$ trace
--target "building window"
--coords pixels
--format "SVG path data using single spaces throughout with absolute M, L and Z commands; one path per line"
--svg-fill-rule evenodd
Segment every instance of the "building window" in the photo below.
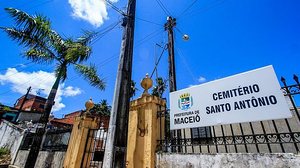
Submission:
M 199 127 L 197 128 L 191 128 L 191 136 L 192 142 L 193 144 L 208 143 L 212 143 L 211 128 L 209 127 Z

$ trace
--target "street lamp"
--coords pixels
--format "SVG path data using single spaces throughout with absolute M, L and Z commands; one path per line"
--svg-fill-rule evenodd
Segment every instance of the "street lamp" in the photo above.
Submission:
M 189 35 L 185 34 L 184 34 L 182 38 L 183 38 L 184 41 L 188 41 L 189 39 Z

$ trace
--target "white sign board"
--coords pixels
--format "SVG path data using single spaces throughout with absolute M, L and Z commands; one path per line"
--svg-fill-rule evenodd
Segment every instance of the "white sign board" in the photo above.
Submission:
M 170 93 L 170 129 L 177 129 L 210 126 L 224 124 L 248 122 L 255 121 L 278 119 L 292 117 L 291 113 L 282 92 L 273 68 L 272 66 L 269 66 L 257 69 L 225 78 L 185 89 Z

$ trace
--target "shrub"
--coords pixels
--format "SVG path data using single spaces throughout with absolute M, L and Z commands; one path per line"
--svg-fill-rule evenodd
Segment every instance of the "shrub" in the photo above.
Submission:
M 10 150 L 4 147 L 0 147 L 0 158 L 4 156 L 5 155 L 6 155 L 10 154 Z

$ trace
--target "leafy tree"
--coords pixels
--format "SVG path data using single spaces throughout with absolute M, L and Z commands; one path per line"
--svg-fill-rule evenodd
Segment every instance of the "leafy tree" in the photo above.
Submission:
M 7 106 L 4 106 L 2 110 L 7 111 L 11 111 L 11 108 Z
M 107 100 L 103 100 L 105 99 L 102 100 L 98 103 L 94 105 L 94 106 L 91 110 L 91 112 L 95 112 L 94 113 L 106 116 L 110 116 L 111 108 L 112 108 L 107 102 Z
M 152 91 L 152 95 L 156 96 L 161 98 L 167 87 L 166 81 L 165 79 L 164 81 L 162 77 L 158 77 L 157 79 L 156 77 L 156 84 L 153 89 Z
M 84 35 L 75 40 L 71 38 L 64 38 L 52 29 L 50 20 L 46 17 L 41 15 L 30 15 L 17 9 L 11 8 L 5 8 L 5 9 L 15 21 L 15 27 L 0 27 L 3 30 L 8 34 L 10 38 L 26 48 L 26 52 L 23 53 L 24 57 L 36 63 L 47 64 L 56 63 L 55 73 L 56 77 L 56 81 L 52 87 L 45 106 L 45 112 L 41 119 L 41 123 L 46 123 L 54 102 L 55 97 L 59 84 L 67 79 L 67 74 L 69 66 L 73 66 L 77 72 L 90 82 L 91 86 L 97 86 L 100 90 L 104 90 L 106 84 L 98 77 L 96 69 L 93 65 L 88 66 L 81 64 L 89 59 L 91 52 L 91 48 L 89 44 L 95 33 L 85 32 Z

